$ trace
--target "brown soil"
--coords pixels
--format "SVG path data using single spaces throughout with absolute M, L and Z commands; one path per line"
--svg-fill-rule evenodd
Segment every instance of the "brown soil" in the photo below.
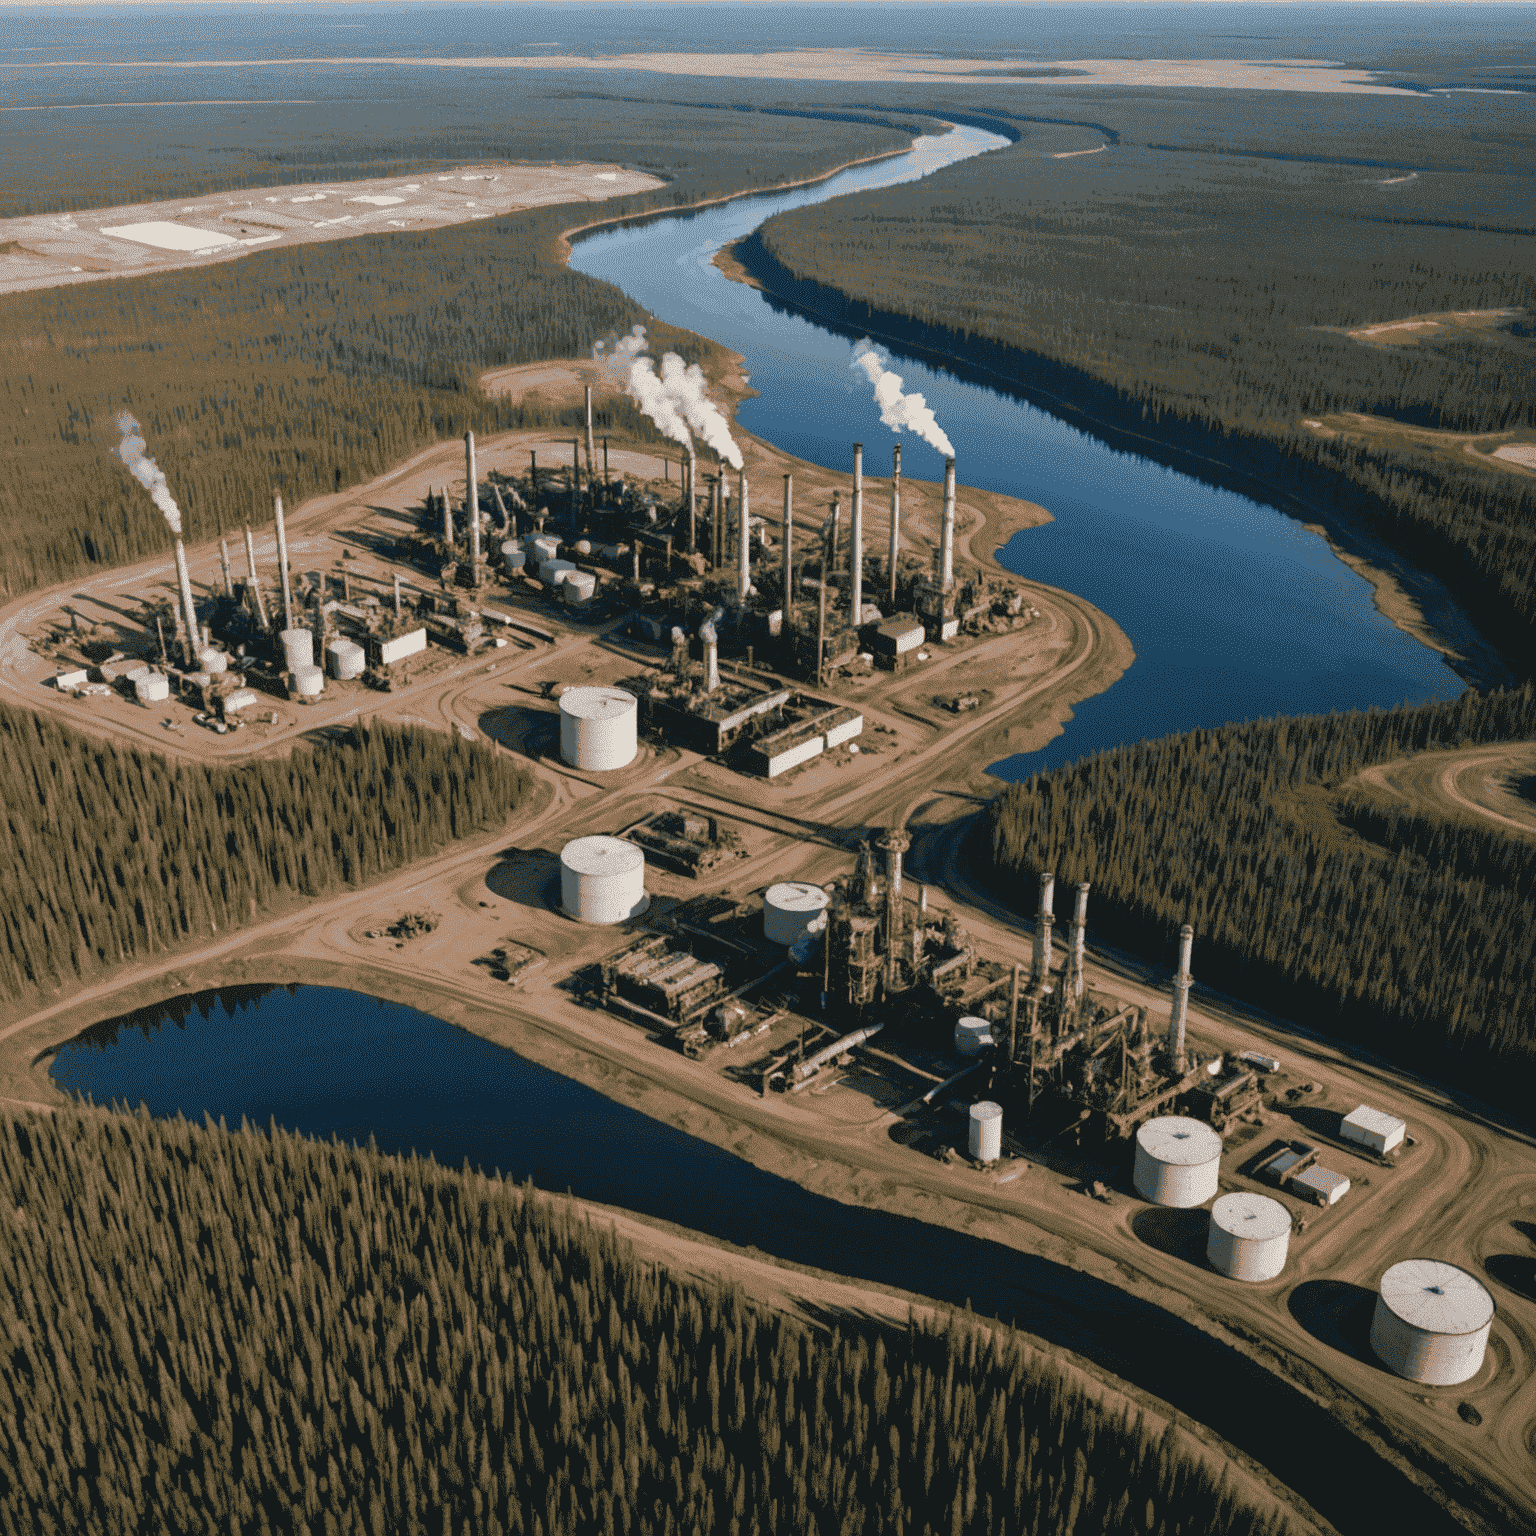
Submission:
M 1536 834 L 1536 743 L 1523 742 L 1423 753 L 1363 770 L 1354 782 L 1378 791 L 1385 800 L 1433 815 L 1471 816 L 1509 832 Z

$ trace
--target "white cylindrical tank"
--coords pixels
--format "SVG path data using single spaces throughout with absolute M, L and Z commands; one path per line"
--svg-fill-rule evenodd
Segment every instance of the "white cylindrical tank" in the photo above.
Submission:
M 635 844 L 609 836 L 596 835 L 578 838 L 565 845 L 561 855 L 562 905 L 567 914 L 585 923 L 604 924 L 618 923 L 643 911 L 648 901 L 644 887 L 644 856 Z
M 563 579 L 563 595 L 567 603 L 579 606 L 591 600 L 596 591 L 597 581 L 595 575 L 577 570 L 566 573 Z
M 503 568 L 510 571 L 523 569 L 527 560 L 526 552 L 520 544 L 512 541 L 502 542 L 500 549 L 500 555 Z
M 1491 1295 L 1479 1281 L 1460 1267 L 1443 1261 L 1415 1258 L 1392 1265 L 1382 1277 L 1369 1338 L 1376 1355 L 1397 1374 L 1418 1383 L 1446 1386 L 1461 1383 L 1476 1375 L 1483 1362 L 1495 1309 Z
M 556 558 L 547 558 L 539 565 L 539 579 L 547 585 L 558 583 L 566 573 L 577 569 L 571 562 Z
M 223 652 L 210 647 L 200 650 L 198 654 L 198 663 L 201 670 L 211 676 L 222 674 L 228 670 L 228 656 Z
M 1220 1196 L 1212 1206 L 1206 1255 L 1215 1269 L 1231 1278 L 1253 1282 L 1271 1280 L 1280 1274 L 1285 1264 L 1292 1225 L 1290 1213 L 1280 1202 L 1258 1193 L 1243 1191 Z
M 955 1050 L 964 1057 L 974 1057 L 993 1044 L 992 1023 L 984 1018 L 971 1016 L 960 1019 L 954 1028 L 953 1041 Z
M 315 697 L 322 693 L 324 685 L 324 674 L 320 668 L 312 665 L 307 665 L 294 668 L 293 673 L 296 693 L 302 697 Z
M 1151 1119 L 1137 1131 L 1133 1180 L 1136 1190 L 1153 1203 L 1171 1208 L 1189 1208 L 1203 1204 L 1217 1194 L 1222 1141 L 1208 1124 L 1186 1117 L 1168 1116 Z
M 558 554 L 561 542 L 555 535 L 535 534 L 527 537 L 524 541 L 524 547 L 530 562 L 541 563 L 546 560 L 555 558 Z
M 336 639 L 327 643 L 325 650 L 325 661 L 327 669 L 333 677 L 339 680 L 347 680 L 359 678 L 365 669 L 366 659 L 363 649 L 354 642 L 344 639 Z
M 313 648 L 313 636 L 308 629 L 295 628 L 281 631 L 279 637 L 285 660 L 284 670 L 295 673 L 302 667 L 312 666 L 314 661 Z
M 818 931 L 825 923 L 825 913 L 831 899 L 823 887 L 807 882 L 782 882 L 769 887 L 764 898 L 764 936 L 770 942 L 789 947 L 808 934 Z
M 987 1100 L 972 1104 L 969 1115 L 969 1149 L 971 1157 L 983 1163 L 995 1162 L 1000 1158 L 1003 1117 L 1003 1111 L 998 1104 Z
M 585 539 L 581 539 L 576 542 L 574 548 L 575 552 L 578 556 L 585 557 L 590 557 L 592 550 L 592 546 L 589 540 Z
M 580 687 L 567 689 L 559 699 L 561 754 L 566 763 L 579 769 L 604 771 L 623 768 L 633 761 L 637 752 L 638 703 L 633 693 L 613 687 Z
M 134 678 L 135 695 L 138 702 L 144 705 L 168 700 L 170 691 L 169 680 L 162 674 L 146 670 L 140 675 Z

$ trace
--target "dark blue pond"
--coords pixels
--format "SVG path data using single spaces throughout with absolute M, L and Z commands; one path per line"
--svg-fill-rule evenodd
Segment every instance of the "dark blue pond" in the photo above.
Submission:
M 1116 449 L 1028 402 L 899 353 L 894 366 L 910 391 L 922 392 L 955 445 L 961 482 L 1026 498 L 1048 507 L 1056 521 L 1014 537 L 1001 558 L 1010 569 L 1082 595 L 1116 619 L 1136 647 L 1137 663 L 1108 693 L 1082 706 L 1064 734 L 1042 752 L 1010 759 L 993 770 L 1012 778 L 1122 742 L 1235 720 L 1456 697 L 1464 686 L 1439 655 L 1398 630 L 1374 609 L 1368 584 L 1333 557 L 1324 541 L 1275 508 Z M 827 469 L 850 469 L 852 442 L 862 440 L 872 472 L 882 471 L 898 438 L 882 425 L 867 381 L 850 371 L 850 338 L 773 304 L 755 289 L 728 280 L 710 262 L 714 252 L 782 210 L 914 178 L 1006 142 L 995 134 L 963 126 L 948 136 L 920 139 L 912 153 L 842 173 L 815 187 L 749 198 L 681 217 L 596 232 L 576 244 L 574 267 L 618 284 L 656 316 L 704 334 L 743 354 L 757 396 L 743 403 L 738 419 L 747 430 Z M 901 437 L 906 474 L 936 480 L 943 473 L 940 453 L 906 433 Z

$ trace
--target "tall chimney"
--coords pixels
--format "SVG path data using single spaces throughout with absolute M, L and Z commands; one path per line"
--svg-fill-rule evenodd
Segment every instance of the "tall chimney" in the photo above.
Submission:
M 585 420 L 587 473 L 590 482 L 594 477 L 595 465 L 592 405 L 592 388 L 589 384 L 585 388 Z
M 395 572 L 393 578 L 393 597 L 394 615 L 397 620 L 401 618 L 402 614 L 401 589 L 401 582 L 399 573 Z
M 701 628 L 700 633 L 704 648 L 704 692 L 714 692 L 719 685 L 717 634 L 712 623 L 706 622 Z
M 829 554 L 831 546 L 835 544 L 835 501 L 834 514 L 823 531 L 818 599 L 815 659 L 815 683 L 818 687 L 822 685 L 825 642 L 826 612 L 830 561 Z
M 831 573 L 835 573 L 838 569 L 841 516 L 840 490 L 834 488 L 830 519 L 830 533 L 829 558 L 826 563 Z M 828 569 L 823 569 L 824 586 L 829 573 Z
M 738 473 L 738 495 L 739 499 L 738 522 L 739 529 L 738 546 L 738 595 L 741 602 L 745 605 L 750 585 L 750 544 L 749 489 L 747 478 L 743 470 Z
M 862 485 L 863 443 L 854 443 L 854 454 L 852 504 L 850 527 L 850 574 L 851 578 L 850 621 L 857 629 L 862 618 L 863 537 L 863 490 Z
M 697 461 L 694 446 L 691 439 L 687 446 L 684 498 L 689 553 L 696 549 L 696 489 Z
M 1186 1069 L 1186 1053 L 1185 1044 L 1188 996 L 1192 983 L 1190 968 L 1194 931 L 1191 924 L 1186 923 L 1181 926 L 1179 934 L 1179 960 L 1178 971 L 1173 980 L 1173 1000 L 1167 1042 L 1167 1051 L 1175 1072 L 1182 1075 Z
M 1067 1001 L 1080 1004 L 1084 993 L 1085 942 L 1088 899 L 1091 884 L 1087 882 L 1082 882 L 1077 887 L 1069 962 Z
M 179 536 L 175 544 L 175 555 L 185 628 L 185 661 L 189 671 L 197 669 L 196 659 L 199 634 L 193 594 L 183 541 Z
M 943 517 L 941 538 L 940 583 L 942 591 L 948 593 L 953 581 L 953 554 L 955 523 L 955 458 L 947 458 L 945 462 Z
M 222 573 L 225 597 L 233 596 L 232 579 L 230 557 L 227 538 L 221 534 L 220 544 Z
M 289 557 L 281 495 L 276 495 L 275 500 L 275 519 L 280 571 L 281 590 L 284 608 L 284 627 L 291 630 L 294 624 L 292 608 Z
M 452 513 L 446 485 L 441 492 L 442 534 L 445 543 L 451 547 L 454 537 L 454 527 Z
M 711 482 L 712 514 L 711 558 L 711 569 L 718 570 L 722 567 L 723 521 L 723 474 L 712 477 Z
M 245 528 L 245 543 L 248 572 L 247 582 L 253 597 L 258 621 L 264 631 L 268 628 L 268 621 L 257 578 L 253 536 L 248 523 Z
M 511 519 L 499 485 L 493 482 L 491 487 L 501 529 L 504 536 L 511 536 Z
M 901 448 L 899 443 L 894 446 L 890 523 L 890 536 L 888 582 L 888 600 L 890 612 L 895 613 L 897 601 L 897 577 L 900 519 Z
M 781 625 L 781 633 L 787 641 L 791 629 L 793 596 L 792 587 L 793 512 L 793 476 L 785 473 L 781 538 L 781 547 L 783 586 L 783 601 Z
M 1031 972 L 1031 982 L 1038 984 L 1048 979 L 1051 954 L 1051 930 L 1054 918 L 1052 911 L 1054 884 L 1054 872 L 1042 872 L 1039 881 L 1039 905 L 1034 935 Z
M 570 526 L 573 531 L 578 527 L 580 514 L 581 486 L 580 439 L 573 439 L 572 482 L 570 509 Z
M 472 575 L 477 577 L 481 558 L 480 545 L 478 488 L 474 436 L 473 431 L 466 431 L 464 439 L 466 462 L 466 492 L 465 505 L 468 522 L 471 568 Z
M 641 549 L 638 536 L 632 547 L 632 580 L 637 587 L 641 580 Z

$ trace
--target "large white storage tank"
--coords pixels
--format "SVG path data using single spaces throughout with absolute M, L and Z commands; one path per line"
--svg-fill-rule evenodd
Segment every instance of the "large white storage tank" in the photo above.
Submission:
M 1153 1203 L 1172 1208 L 1189 1208 L 1203 1204 L 1217 1194 L 1222 1141 L 1208 1124 L 1186 1117 L 1168 1116 L 1151 1119 L 1137 1131 L 1133 1180 L 1136 1190 Z
M 596 575 L 578 570 L 565 572 L 562 584 L 562 594 L 566 603 L 572 606 L 581 606 L 591 601 L 595 596 L 597 584 Z
M 578 838 L 565 845 L 561 855 L 562 905 L 567 914 L 584 923 L 607 924 L 621 922 L 644 911 L 648 901 L 644 887 L 644 857 L 637 845 L 611 836 L 595 835 Z
M 1455 1385 L 1476 1376 L 1483 1362 L 1495 1309 L 1491 1294 L 1467 1271 L 1444 1261 L 1415 1258 L 1391 1266 L 1381 1279 L 1369 1340 L 1376 1355 L 1398 1375 L 1426 1385 Z
M 1220 1196 L 1212 1207 L 1206 1255 L 1215 1269 L 1231 1278 L 1252 1282 L 1271 1280 L 1283 1272 L 1292 1225 L 1290 1213 L 1280 1202 L 1258 1193 L 1243 1191 Z
M 296 673 L 300 668 L 312 666 L 314 661 L 313 646 L 313 636 L 310 630 L 301 628 L 281 630 L 279 638 L 285 656 L 285 670 Z
M 823 887 L 807 882 L 782 882 L 769 887 L 764 897 L 764 937 L 771 942 L 788 947 L 807 935 L 820 930 L 825 924 L 825 913 L 830 903 L 830 897 Z
M 317 697 L 323 692 L 324 674 L 318 666 L 307 665 L 294 668 L 293 673 L 295 691 L 299 697 Z
M 633 761 L 637 753 L 638 702 L 633 694 L 615 687 L 593 686 L 567 689 L 559 698 L 561 756 L 567 764 L 580 769 L 603 771 L 623 768 Z
M 953 1032 L 954 1049 L 962 1056 L 968 1058 L 977 1056 L 994 1043 L 991 1022 L 981 1017 L 970 1016 L 959 1019 Z
M 352 680 L 360 677 L 365 669 L 366 657 L 362 647 L 347 639 L 335 639 L 326 644 L 324 653 L 326 666 L 331 676 L 339 680 Z
M 539 580 L 547 586 L 556 586 L 561 584 L 566 573 L 575 571 L 576 567 L 572 562 L 558 558 L 551 558 L 542 561 L 539 567 Z
M 1000 1106 L 991 1101 L 982 1101 L 972 1104 L 969 1115 L 969 1150 L 971 1157 L 983 1163 L 996 1162 L 1001 1156 L 1001 1141 L 1003 1112 Z

